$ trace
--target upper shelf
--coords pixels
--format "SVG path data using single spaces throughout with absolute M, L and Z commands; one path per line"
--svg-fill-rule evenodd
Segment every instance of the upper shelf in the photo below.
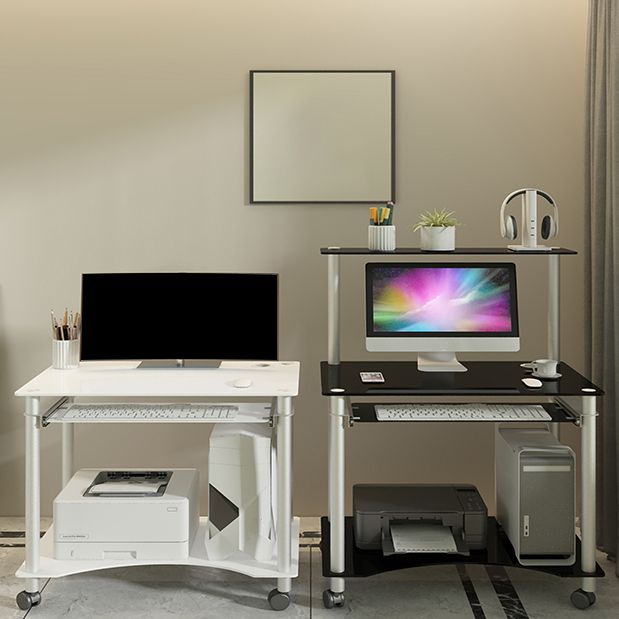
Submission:
M 430 256 L 435 255 L 507 255 L 515 256 L 534 255 L 574 255 L 578 253 L 574 250 L 559 247 L 546 251 L 542 250 L 522 251 L 513 251 L 504 246 L 502 247 L 459 247 L 451 251 L 431 251 L 423 250 L 417 247 L 401 247 L 389 252 L 382 252 L 370 250 L 366 247 L 331 247 L 321 248 L 321 254 L 360 255 L 426 255 Z

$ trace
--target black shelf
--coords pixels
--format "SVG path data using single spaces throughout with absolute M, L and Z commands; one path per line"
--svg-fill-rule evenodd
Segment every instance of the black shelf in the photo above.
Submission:
M 375 407 L 378 403 L 352 403 L 352 412 L 355 423 L 382 423 L 390 425 L 396 423 L 461 423 L 457 420 L 449 421 L 440 421 L 434 422 L 426 420 L 414 420 L 380 421 L 376 418 Z M 556 404 L 546 403 L 540 403 L 549 414 L 551 418 L 550 422 L 567 423 L 576 423 L 576 418 Z M 466 423 L 490 423 L 483 420 L 466 420 Z M 521 421 L 523 423 L 532 423 L 531 419 Z M 548 420 L 540 421 L 540 423 L 548 423 Z M 509 421 L 512 423 L 520 423 L 520 421 Z M 494 419 L 491 423 L 496 423 Z M 388 406 L 389 404 L 381 403 Z M 511 403 L 504 403 L 508 405 Z
M 464 564 L 497 565 L 536 570 L 563 577 L 604 577 L 604 572 L 600 566 L 596 564 L 596 571 L 592 574 L 584 572 L 580 569 L 580 540 L 576 536 L 576 563 L 572 566 L 523 566 L 517 560 L 510 542 L 494 517 L 488 517 L 487 546 L 486 550 L 472 550 L 469 556 L 439 553 L 423 554 L 409 554 L 384 556 L 380 550 L 359 550 L 354 544 L 353 517 L 345 517 L 345 570 L 342 574 L 330 572 L 330 525 L 327 517 L 321 517 L 321 544 L 323 577 L 366 577 L 386 572 L 418 567 L 451 564 Z
M 459 247 L 454 250 L 448 251 L 429 251 L 416 247 L 407 247 L 397 248 L 393 251 L 387 252 L 382 252 L 370 250 L 366 247 L 328 247 L 320 249 L 320 253 L 324 255 L 379 255 L 383 256 L 394 255 L 425 255 L 430 256 L 437 255 L 505 255 L 514 256 L 537 255 L 576 255 L 577 251 L 565 248 L 557 248 L 547 251 L 540 250 L 526 251 L 514 251 L 504 247 Z
M 602 395 L 603 391 L 564 362 L 559 363 L 558 371 L 563 376 L 556 380 L 544 380 L 542 388 L 528 389 L 520 380 L 530 373 L 520 366 L 521 361 L 462 361 L 469 371 L 456 373 L 440 372 L 418 372 L 416 362 L 390 361 L 344 361 L 337 365 L 331 365 L 326 362 L 321 362 L 321 374 L 322 396 L 370 396 L 378 398 L 389 396 L 479 396 L 530 396 L 537 397 Z M 378 384 L 361 382 L 360 373 L 367 372 L 382 372 L 386 382 Z

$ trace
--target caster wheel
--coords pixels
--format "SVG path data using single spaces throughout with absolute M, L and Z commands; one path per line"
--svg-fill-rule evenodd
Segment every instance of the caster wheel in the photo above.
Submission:
M 290 602 L 290 595 L 287 593 L 282 593 L 277 589 L 273 589 L 268 595 L 268 601 L 272 609 L 278 611 L 285 610 L 289 606 Z
M 330 590 L 324 590 L 323 593 L 323 603 L 326 609 L 330 609 L 336 607 L 343 607 L 345 599 L 345 594 L 342 592 L 336 593 Z
M 594 604 L 596 600 L 596 595 L 592 592 L 587 592 L 580 588 L 576 590 L 571 594 L 570 599 L 573 605 L 577 608 L 581 610 L 586 609 Z
M 22 610 L 30 610 L 34 606 L 40 605 L 41 600 L 41 596 L 40 592 L 30 592 L 22 591 L 16 595 L 16 600 L 18 607 Z

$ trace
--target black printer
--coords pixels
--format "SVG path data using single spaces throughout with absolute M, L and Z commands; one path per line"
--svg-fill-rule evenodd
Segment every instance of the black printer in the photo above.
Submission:
M 413 552 L 448 552 L 467 555 L 471 549 L 484 549 L 486 545 L 487 519 L 487 508 L 476 487 L 472 485 L 462 484 L 429 485 L 424 484 L 358 484 L 353 486 L 354 533 L 356 546 L 361 549 L 372 550 L 382 549 L 385 555 Z

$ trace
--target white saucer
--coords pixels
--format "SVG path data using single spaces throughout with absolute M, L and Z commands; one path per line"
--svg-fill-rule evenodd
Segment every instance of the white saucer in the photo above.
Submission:
M 531 375 L 532 376 L 541 380 L 554 380 L 559 378 L 563 375 L 560 373 L 556 373 L 553 375 L 540 375 L 533 372 Z

